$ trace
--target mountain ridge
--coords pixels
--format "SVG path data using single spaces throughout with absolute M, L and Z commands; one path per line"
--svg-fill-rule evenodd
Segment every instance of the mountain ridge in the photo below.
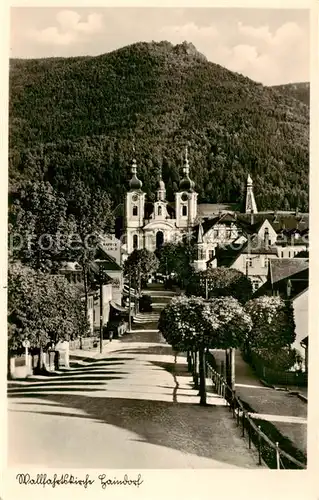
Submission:
M 246 175 L 249 171 L 254 177 L 257 202 L 262 208 L 308 208 L 308 160 L 309 110 L 307 105 L 275 89 L 263 86 L 244 76 L 210 62 L 188 43 L 175 46 L 169 42 L 150 43 L 140 42 L 100 56 L 82 56 L 78 58 L 10 61 L 10 176 L 13 183 L 20 183 L 26 178 L 34 177 L 49 180 L 57 190 L 65 190 L 70 179 L 85 177 L 92 188 L 99 182 L 111 195 L 116 205 L 125 193 L 134 143 L 140 165 L 139 174 L 150 197 L 154 194 L 158 169 L 162 167 L 170 199 L 178 184 L 183 151 L 186 143 L 190 144 L 192 174 L 197 185 L 200 200 L 206 202 L 239 202 L 243 199 Z

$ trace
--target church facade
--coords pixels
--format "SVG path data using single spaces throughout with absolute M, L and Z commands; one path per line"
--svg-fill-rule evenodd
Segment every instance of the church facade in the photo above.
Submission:
M 123 249 L 124 254 L 128 255 L 135 249 L 144 248 L 153 252 L 167 242 L 177 242 L 187 235 L 191 237 L 196 237 L 202 245 L 205 253 L 205 261 L 212 257 L 216 246 L 221 242 L 230 242 L 238 237 L 238 230 L 236 224 L 227 224 L 226 220 L 221 220 L 216 227 L 207 228 L 207 234 L 204 234 L 202 223 L 207 217 L 199 208 L 197 202 L 198 195 L 195 189 L 195 185 L 190 176 L 188 153 L 186 148 L 183 172 L 183 177 L 175 194 L 175 203 L 169 203 L 166 198 L 166 192 L 165 185 L 160 174 L 156 196 L 156 201 L 150 204 L 146 199 L 146 195 L 142 188 L 142 181 L 138 178 L 136 160 L 133 160 L 131 169 L 132 177 L 129 183 L 129 190 L 126 195 L 124 217 L 125 235 Z M 246 211 L 250 213 L 257 213 L 257 209 L 252 188 L 252 181 L 249 175 L 247 182 Z
M 258 212 L 253 189 L 253 182 L 251 176 L 247 176 L 245 203 L 242 211 L 232 205 L 197 204 L 198 195 L 194 183 L 191 179 L 188 153 L 186 148 L 183 170 L 183 177 L 175 194 L 174 202 L 167 202 L 165 185 L 160 174 L 159 176 L 155 202 L 148 202 L 142 183 L 137 174 L 137 165 L 134 159 L 131 168 L 132 174 L 122 213 L 124 217 L 122 245 L 123 260 L 135 249 L 146 249 L 153 252 L 169 242 L 177 242 L 186 237 L 196 245 L 197 256 L 193 264 L 195 271 L 205 270 L 208 266 L 213 267 L 224 265 L 237 268 L 250 277 L 254 284 L 254 288 L 259 288 L 267 278 L 269 259 L 288 257 L 293 258 L 298 257 L 300 252 L 308 252 L 308 235 L 309 221 L 308 214 L 300 214 L 298 210 L 287 212 L 272 211 Z
M 175 193 L 175 202 L 173 205 L 167 202 L 165 185 L 160 174 L 156 196 L 156 201 L 153 203 L 148 203 L 145 194 L 142 189 L 142 183 L 137 176 L 137 168 L 136 161 L 133 159 L 132 170 L 132 177 L 129 183 L 129 190 L 126 196 L 125 205 L 125 253 L 129 254 L 135 249 L 139 249 L 144 248 L 150 251 L 154 251 L 167 242 L 177 241 L 198 223 L 197 202 L 197 194 L 194 188 L 194 183 L 189 176 L 189 164 L 187 152 L 186 151 L 184 167 L 184 176 L 180 183 L 179 191 Z

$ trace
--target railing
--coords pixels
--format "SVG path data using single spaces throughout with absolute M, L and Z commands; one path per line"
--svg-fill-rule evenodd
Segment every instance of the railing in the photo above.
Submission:
M 97 341 L 97 337 L 95 336 L 91 336 L 93 337 L 86 337 L 78 338 L 69 342 L 69 347 L 70 351 L 81 349 L 85 350 L 88 349 L 92 349 L 96 343 Z
M 242 437 L 248 438 L 249 450 L 254 445 L 258 454 L 258 465 L 262 465 L 262 459 L 271 469 L 306 469 L 307 465 L 301 462 L 290 455 L 280 448 L 278 442 L 274 443 L 269 438 L 254 421 L 252 414 L 245 409 L 241 401 L 234 391 L 229 386 L 223 376 L 218 373 L 209 363 L 206 363 L 207 377 L 211 379 L 217 393 L 225 399 L 233 416 L 236 420 L 237 426 L 242 428 Z
M 269 384 L 277 385 L 292 386 L 298 386 L 303 387 L 307 386 L 307 374 L 303 372 L 302 373 L 294 372 L 289 372 L 279 371 L 271 368 L 264 365 L 262 360 L 259 356 L 251 352 L 249 361 L 258 375 Z

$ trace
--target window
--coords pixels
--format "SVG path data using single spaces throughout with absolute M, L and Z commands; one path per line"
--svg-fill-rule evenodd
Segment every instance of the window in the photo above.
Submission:
M 231 230 L 230 229 L 226 229 L 226 239 L 230 239 L 231 237 Z
M 162 208 L 160 205 L 158 208 L 158 215 L 161 216 L 162 216 Z
M 182 216 L 187 216 L 187 206 L 184 205 L 182 208 Z
M 281 258 L 285 257 L 284 256 L 284 251 L 281 251 Z
M 138 207 L 134 205 L 133 208 L 133 216 L 137 216 L 138 214 Z
M 212 259 L 214 255 L 214 251 L 213 250 L 209 250 L 209 259 Z
M 133 235 L 133 248 L 136 249 L 138 248 L 138 235 L 134 234 L 136 235 Z
M 264 242 L 266 245 L 270 245 L 269 232 L 268 228 L 266 228 L 264 232 Z
M 219 231 L 217 228 L 215 231 L 214 229 L 213 236 L 214 234 L 214 239 L 217 239 L 219 236 Z
M 268 267 L 269 263 L 269 259 L 270 258 L 266 257 L 264 259 L 264 267 Z
M 289 250 L 288 252 L 288 258 L 292 257 L 291 256 L 291 252 Z
M 257 280 L 252 280 L 252 286 L 253 292 L 257 291 L 259 287 L 259 281 Z
M 251 257 L 247 257 L 246 264 L 248 267 L 253 267 L 253 259 Z
M 203 248 L 199 248 L 198 251 L 198 260 L 206 260 L 206 253 L 204 249 Z

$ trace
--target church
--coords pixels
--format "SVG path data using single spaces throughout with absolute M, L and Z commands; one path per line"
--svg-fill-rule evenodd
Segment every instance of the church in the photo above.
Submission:
M 142 183 L 137 176 L 137 165 L 135 160 L 133 160 L 132 169 L 132 177 L 129 183 L 129 190 L 126 196 L 125 218 L 126 250 L 128 255 L 135 249 L 145 248 L 150 251 L 154 251 L 167 242 L 176 242 L 180 239 L 192 228 L 198 223 L 197 195 L 194 182 L 190 179 L 188 155 L 186 150 L 184 168 L 184 176 L 179 185 L 179 191 L 175 193 L 175 204 L 167 202 L 165 185 L 160 174 L 158 182 L 158 186 L 156 194 L 156 201 L 152 203 L 147 202 L 145 194 L 142 189 Z
M 187 236 L 197 247 L 197 257 L 193 264 L 196 271 L 205 270 L 208 266 L 235 265 L 255 280 L 257 289 L 266 280 L 269 259 L 287 257 L 292 259 L 308 249 L 308 214 L 300 214 L 298 210 L 292 212 L 276 211 L 258 212 L 253 189 L 253 182 L 251 176 L 247 176 L 245 201 L 243 210 L 238 211 L 238 207 L 231 204 L 198 204 L 198 195 L 195 188 L 195 184 L 191 179 L 187 147 L 184 159 L 183 174 L 173 203 L 166 200 L 166 190 L 161 174 L 159 176 L 155 202 L 149 202 L 146 198 L 142 182 L 138 177 L 136 160 L 133 160 L 131 170 L 132 176 L 129 182 L 129 189 L 126 195 L 123 213 L 122 254 L 124 260 L 135 249 L 146 249 L 153 252 L 169 242 L 178 242 Z M 256 267 L 256 279 L 252 272 Z M 235 258 L 231 263 L 230 256 Z

